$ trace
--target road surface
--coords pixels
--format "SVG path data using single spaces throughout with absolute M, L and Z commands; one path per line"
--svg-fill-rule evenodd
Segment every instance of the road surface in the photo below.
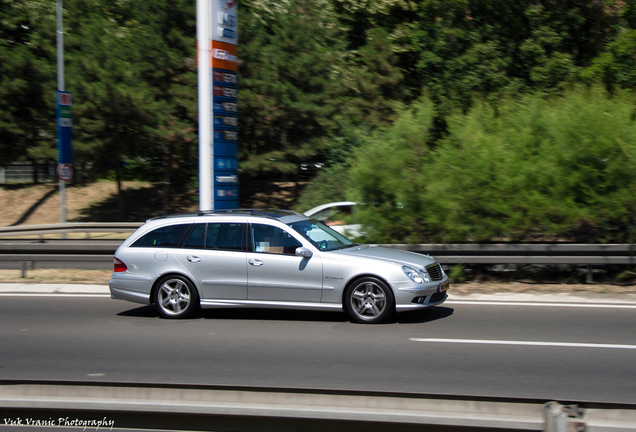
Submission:
M 259 310 L 205 310 L 197 319 L 179 320 L 160 319 L 154 308 L 111 299 L 104 296 L 55 295 L 37 296 L 3 295 L 0 299 L 0 379 L 9 379 L 208 384 L 353 390 L 371 390 L 433 394 L 533 398 L 549 400 L 636 403 L 636 306 L 574 307 L 498 304 L 492 305 L 475 302 L 453 302 L 421 312 L 399 315 L 392 323 L 381 325 L 353 324 L 344 313 Z

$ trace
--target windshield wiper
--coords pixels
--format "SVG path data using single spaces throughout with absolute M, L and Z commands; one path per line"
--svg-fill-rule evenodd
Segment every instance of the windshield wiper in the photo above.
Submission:
M 352 248 L 350 247 L 360 246 L 360 243 L 352 243 L 352 244 L 341 247 L 338 249 Z

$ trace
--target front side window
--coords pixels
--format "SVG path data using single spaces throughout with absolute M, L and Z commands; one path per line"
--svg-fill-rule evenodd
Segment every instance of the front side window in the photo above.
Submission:
M 130 247 L 156 247 L 167 248 L 178 247 L 181 240 L 186 231 L 192 224 L 180 224 L 178 225 L 172 225 L 159 228 L 145 234 L 133 243 Z
M 252 239 L 254 252 L 278 254 L 285 254 L 294 255 L 297 248 L 302 247 L 301 243 L 287 232 L 277 227 L 268 225 L 252 224 Z
M 299 233 L 321 251 L 327 251 L 346 248 L 357 245 L 337 232 L 323 224 L 314 220 L 310 220 L 308 221 L 301 221 L 289 224 L 290 227 Z
M 245 224 L 241 223 L 209 223 L 207 229 L 205 248 L 210 249 L 223 250 L 240 251 L 245 250 L 244 243 L 244 232 Z

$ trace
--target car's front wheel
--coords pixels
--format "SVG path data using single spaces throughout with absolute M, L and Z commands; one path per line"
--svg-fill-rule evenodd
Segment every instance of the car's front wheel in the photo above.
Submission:
M 384 321 L 390 317 L 395 310 L 394 298 L 391 289 L 382 281 L 373 277 L 366 277 L 358 280 L 351 284 L 347 290 L 345 297 L 345 305 L 348 312 L 355 321 L 362 323 L 378 323 Z
M 168 318 L 184 318 L 192 314 L 199 305 L 199 299 L 197 291 L 193 285 L 187 278 L 180 276 L 167 276 L 160 280 L 155 291 L 154 302 L 157 309 L 161 316 Z

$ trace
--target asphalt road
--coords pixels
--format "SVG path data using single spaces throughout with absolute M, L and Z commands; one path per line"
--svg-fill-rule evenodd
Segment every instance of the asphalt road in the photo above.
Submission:
M 179 321 L 160 319 L 153 308 L 103 297 L 53 296 L 4 296 L 0 298 L 0 379 L 17 379 L 210 384 L 389 391 L 438 394 L 533 398 L 549 400 L 636 403 L 636 309 L 462 304 L 452 303 L 422 312 L 399 315 L 394 322 L 383 325 L 352 324 L 344 313 L 253 310 L 206 310 L 198 318 Z

